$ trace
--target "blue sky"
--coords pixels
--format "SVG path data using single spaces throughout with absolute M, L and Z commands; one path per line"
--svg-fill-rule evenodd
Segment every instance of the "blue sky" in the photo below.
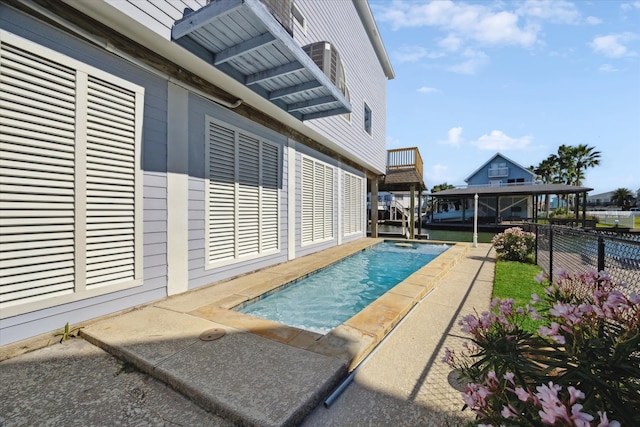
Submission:
M 537 165 L 562 145 L 586 144 L 601 152 L 601 165 L 587 171 L 583 185 L 594 188 L 593 194 L 625 187 L 635 192 L 640 186 L 640 1 L 601 0 L 597 1 L 480 1 L 368 0 L 396 75 L 387 86 L 387 148 L 418 146 L 424 161 L 425 184 L 429 187 L 445 182 L 464 186 L 464 179 L 498 152 L 523 166 Z

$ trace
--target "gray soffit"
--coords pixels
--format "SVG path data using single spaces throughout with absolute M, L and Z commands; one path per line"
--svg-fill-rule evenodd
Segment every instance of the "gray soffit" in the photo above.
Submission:
M 513 185 L 494 187 L 487 186 L 485 187 L 474 187 L 458 188 L 440 191 L 429 195 L 437 198 L 448 197 L 474 196 L 476 193 L 480 196 L 497 196 L 520 195 L 553 194 L 568 194 L 585 193 L 594 190 L 590 188 L 574 186 L 562 184 L 546 184 L 524 185 Z
M 258 0 L 216 0 L 196 11 L 185 11 L 185 16 L 174 24 L 172 31 L 172 40 L 251 89 L 277 106 L 300 120 L 307 120 L 352 112 L 350 103 L 330 79 L 303 50 L 263 4 Z

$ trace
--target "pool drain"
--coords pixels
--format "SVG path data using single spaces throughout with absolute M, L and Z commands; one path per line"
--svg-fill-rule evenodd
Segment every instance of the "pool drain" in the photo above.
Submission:
M 216 340 L 220 338 L 225 335 L 225 331 L 222 329 L 218 328 L 215 328 L 207 330 L 200 334 L 199 339 L 203 341 L 209 341 Z

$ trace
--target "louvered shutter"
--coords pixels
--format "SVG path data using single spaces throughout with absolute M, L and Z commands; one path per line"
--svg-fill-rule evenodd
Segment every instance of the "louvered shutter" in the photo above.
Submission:
M 363 190 L 363 182 L 362 178 L 356 177 L 352 177 L 352 182 L 354 183 L 354 187 L 352 199 L 352 203 L 354 214 L 354 229 L 351 231 L 355 233 L 363 231 L 363 217 L 364 213 L 363 208 L 364 203 Z
M 352 178 L 350 174 L 344 173 L 344 183 L 343 187 L 344 201 L 343 224 L 344 233 L 345 235 L 349 234 L 353 232 L 353 223 L 351 219 L 351 203 L 352 205 L 351 180 Z
M 264 142 L 262 153 L 261 202 L 260 215 L 261 237 L 261 251 L 273 251 L 279 248 L 278 240 L 279 220 L 279 205 L 278 201 L 279 193 L 278 189 L 279 185 L 279 152 L 278 147 Z
M 239 148 L 238 152 L 239 158 L 239 174 L 238 179 L 239 183 L 237 191 L 238 205 L 238 257 L 259 253 L 260 201 L 259 187 L 260 185 L 260 160 L 259 141 L 242 134 L 239 134 Z
M 334 171 L 332 167 L 325 165 L 324 170 L 324 200 L 323 206 L 324 210 L 323 215 L 323 227 L 324 233 L 323 238 L 328 239 L 333 237 L 334 223 Z
M 208 265 L 218 265 L 264 255 L 279 250 L 279 191 L 278 186 L 280 169 L 278 147 L 224 123 L 208 118 L 207 123 L 208 134 L 207 189 L 207 235 L 206 239 Z
M 302 157 L 302 222 L 301 227 L 302 243 L 310 243 L 332 238 L 333 236 L 334 218 L 334 168 L 321 162 L 317 162 L 310 158 Z
M 87 196 L 87 240 L 86 245 L 87 267 L 87 287 L 99 286 L 135 279 L 135 184 L 136 176 L 135 115 L 135 93 L 104 81 L 89 76 L 88 81 L 87 106 L 87 146 L 86 150 Z
M 301 226 L 302 242 L 312 242 L 314 238 L 313 232 L 314 228 L 313 220 L 314 216 L 314 163 L 310 158 L 303 157 L 302 162 L 302 181 L 301 185 L 302 197 L 302 211 Z
M 351 234 L 363 231 L 363 211 L 362 178 L 356 176 L 345 172 L 344 187 L 344 234 Z
M 208 262 L 235 259 L 235 214 L 236 210 L 235 193 L 236 166 L 235 141 L 235 132 L 231 130 L 210 122 L 208 132 L 209 143 L 208 168 L 209 173 L 207 209 L 208 213 L 208 238 L 209 242 L 208 253 Z
M 4 317 L 133 286 L 141 283 L 142 265 L 142 206 L 139 158 L 144 90 L 137 86 L 4 31 L 0 30 L 0 305 Z
M 3 42 L 0 57 L 0 201 L 2 205 L 0 223 L 0 302 L 40 299 L 74 292 L 74 223 L 75 101 L 75 70 Z

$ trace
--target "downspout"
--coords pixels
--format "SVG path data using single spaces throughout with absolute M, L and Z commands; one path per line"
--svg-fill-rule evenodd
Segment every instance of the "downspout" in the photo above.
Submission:
M 210 94 L 206 93 L 152 67 L 140 60 L 117 48 L 107 41 L 61 18 L 50 11 L 36 4 L 23 0 L 19 0 L 21 4 L 26 6 L 50 20 L 58 24 L 97 46 L 152 74 L 198 95 L 215 103 L 231 109 L 235 109 L 243 103 L 243 100 L 238 98 L 235 102 L 229 102 Z

